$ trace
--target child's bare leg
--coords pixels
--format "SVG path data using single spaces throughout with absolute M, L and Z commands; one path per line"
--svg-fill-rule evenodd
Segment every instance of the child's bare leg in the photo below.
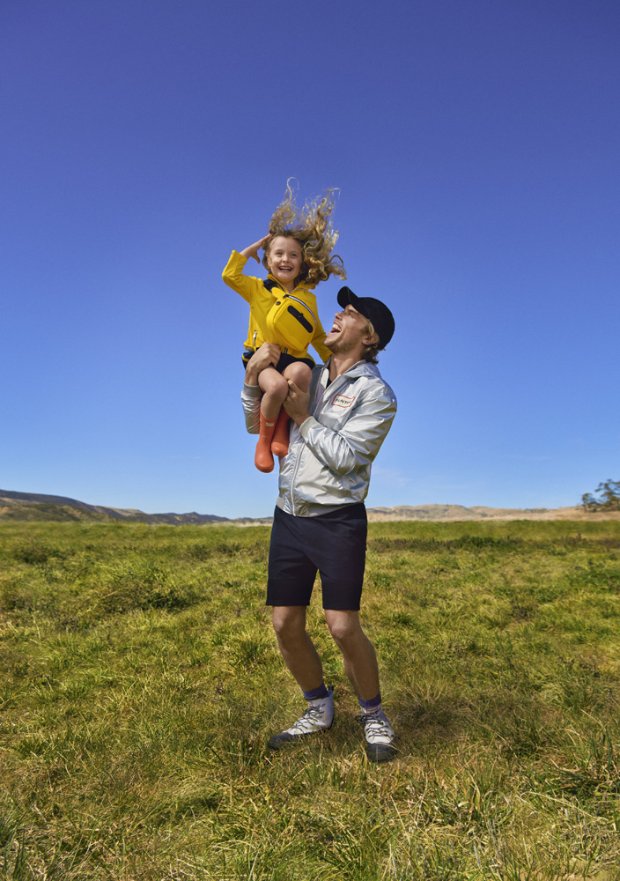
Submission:
M 272 421 L 277 417 L 283 402 L 288 393 L 288 385 L 286 379 L 274 367 L 268 367 L 261 371 L 258 377 L 258 383 L 263 395 L 261 403 L 261 413 L 267 420 Z
M 294 362 L 286 367 L 282 374 L 287 380 L 290 379 L 305 392 L 309 389 L 311 378 L 311 368 L 306 364 L 302 362 Z
M 261 471 L 267 473 L 273 471 L 274 461 L 271 449 L 271 444 L 275 429 L 277 416 L 288 391 L 288 385 L 286 379 L 272 367 L 267 367 L 258 375 L 258 383 L 263 393 L 260 411 L 260 423 L 259 434 L 255 454 L 255 465 Z
M 284 408 L 282 408 L 277 419 L 271 446 L 272 453 L 281 457 L 288 453 L 290 420 Z M 309 387 L 311 376 L 311 371 L 308 366 L 300 362 L 294 362 L 285 368 L 283 375 L 287 384 L 289 379 L 293 381 L 306 392 Z

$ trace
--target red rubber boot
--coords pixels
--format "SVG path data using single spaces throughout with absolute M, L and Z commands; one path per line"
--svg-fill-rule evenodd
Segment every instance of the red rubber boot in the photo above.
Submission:
M 289 443 L 290 418 L 283 407 L 282 407 L 278 416 L 275 427 L 273 438 L 271 444 L 271 452 L 276 456 L 283 457 L 288 453 Z
M 274 467 L 274 461 L 271 449 L 271 443 L 276 424 L 275 420 L 271 421 L 266 420 L 261 411 L 260 416 L 260 422 L 259 435 L 256 447 L 255 456 L 255 467 L 262 472 L 267 473 L 271 472 Z

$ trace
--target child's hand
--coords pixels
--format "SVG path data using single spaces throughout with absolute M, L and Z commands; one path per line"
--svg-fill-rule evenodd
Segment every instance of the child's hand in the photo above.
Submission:
M 261 239 L 247 247 L 240 252 L 242 256 L 248 258 L 252 257 L 254 259 L 258 262 L 261 262 L 258 253 L 259 249 L 263 247 L 270 235 L 268 234 L 261 238 Z

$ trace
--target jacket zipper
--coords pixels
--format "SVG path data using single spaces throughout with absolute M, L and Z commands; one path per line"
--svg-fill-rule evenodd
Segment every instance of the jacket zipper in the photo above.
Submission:
M 291 480 L 290 488 L 291 506 L 292 514 L 296 516 L 295 497 L 294 491 L 296 479 L 301 460 L 301 456 L 303 449 L 303 445 L 300 444 L 301 449 L 297 457 L 293 474 Z
M 316 317 L 314 313 L 311 308 L 299 298 L 292 294 L 288 293 L 284 296 L 293 300 L 303 307 L 312 317 L 316 321 Z
M 301 460 L 301 455 L 303 451 L 303 445 L 296 462 L 293 474 L 291 480 L 290 489 L 291 507 L 292 513 L 294 516 L 296 512 L 295 503 L 295 495 L 294 491 L 297 475 Z M 323 386 L 323 395 L 321 401 L 321 406 L 324 402 L 327 389 Z M 315 418 L 313 413 L 309 414 L 314 418 Z

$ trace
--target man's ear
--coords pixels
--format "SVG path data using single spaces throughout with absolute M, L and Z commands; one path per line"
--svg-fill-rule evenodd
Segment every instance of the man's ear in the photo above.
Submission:
M 379 342 L 379 336 L 374 329 L 372 334 L 368 333 L 365 336 L 362 341 L 364 345 L 368 347 L 377 345 Z

